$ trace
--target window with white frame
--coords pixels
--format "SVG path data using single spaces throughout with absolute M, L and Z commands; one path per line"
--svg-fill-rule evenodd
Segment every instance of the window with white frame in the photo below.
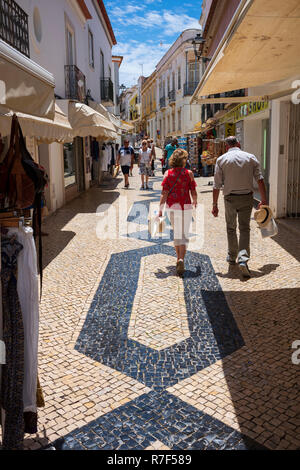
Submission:
M 88 36 L 89 54 L 89 65 L 94 68 L 94 39 L 93 34 L 89 28 L 88 32 Z
M 66 42 L 67 52 L 66 50 L 67 58 L 67 65 L 75 65 L 75 37 L 74 32 L 70 25 L 68 24 L 67 23 L 66 30 Z
M 199 62 L 192 62 L 188 64 L 188 73 L 189 83 L 197 83 L 199 82 L 200 74 L 200 67 Z

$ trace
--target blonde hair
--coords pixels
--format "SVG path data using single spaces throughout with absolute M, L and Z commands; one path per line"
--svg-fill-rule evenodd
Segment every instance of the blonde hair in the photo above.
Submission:
M 142 145 L 147 145 L 147 140 L 143 140 L 142 143 Z
M 181 168 L 185 166 L 184 163 L 188 158 L 188 152 L 182 149 L 176 149 L 171 156 L 169 160 L 169 166 L 172 168 Z

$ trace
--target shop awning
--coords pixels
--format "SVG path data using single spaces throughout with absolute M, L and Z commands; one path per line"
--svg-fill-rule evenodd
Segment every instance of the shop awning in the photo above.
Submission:
M 134 130 L 134 126 L 133 126 L 129 123 L 125 121 L 121 120 L 121 129 L 126 132 L 130 132 Z
M 288 96 L 295 92 L 294 88 L 284 90 L 277 92 L 263 95 L 251 96 L 237 97 L 205 98 L 198 98 L 197 101 L 198 104 L 233 104 L 253 102 L 265 102 L 269 101 L 283 97 Z
M 121 134 L 121 127 L 120 122 L 116 116 L 108 111 L 107 110 L 101 103 L 96 103 L 98 102 L 94 101 L 89 100 L 89 106 L 101 114 L 112 123 L 115 129 L 115 131 L 119 134 Z
M 71 142 L 73 139 L 73 130 L 66 116 L 56 103 L 55 106 L 55 111 L 54 120 L 34 116 L 22 113 L 16 113 L 19 119 L 23 134 L 26 137 L 35 137 L 41 142 L 45 143 L 58 142 Z M 0 135 L 5 136 L 10 135 L 13 112 L 2 106 L 0 106 Z
M 53 75 L 19 52 L 0 39 L 0 104 L 14 111 L 50 119 L 54 119 L 55 105 L 54 89 L 55 84 Z
M 289 78 L 295 77 L 300 74 L 300 5 L 299 0 L 242 0 L 193 96 L 191 102 L 195 102 L 199 97 L 245 88 L 253 87 Z
M 79 102 L 66 100 L 58 100 L 59 105 L 66 114 L 68 113 L 68 118 L 73 130 L 74 137 L 86 137 L 90 136 L 98 138 L 98 137 L 109 138 L 116 138 L 115 128 L 112 123 L 101 114 L 85 104 Z

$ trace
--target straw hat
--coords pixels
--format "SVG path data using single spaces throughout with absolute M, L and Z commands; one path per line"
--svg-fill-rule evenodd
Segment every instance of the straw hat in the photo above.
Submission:
M 261 206 L 259 210 L 255 211 L 254 216 L 255 221 L 258 223 L 259 227 L 265 227 L 270 221 L 273 217 L 273 214 L 271 208 L 268 206 L 263 206 L 265 205 Z

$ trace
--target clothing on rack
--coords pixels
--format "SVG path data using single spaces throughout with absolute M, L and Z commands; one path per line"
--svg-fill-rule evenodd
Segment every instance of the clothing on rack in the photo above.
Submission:
M 3 237 L 1 241 L 1 272 L 2 294 L 3 320 L 3 339 L 5 343 L 6 351 L 6 363 L 2 368 L 1 401 L 1 406 L 5 411 L 5 416 L 3 442 L 3 448 L 9 450 L 17 450 L 23 447 L 24 430 L 23 411 L 24 411 L 23 400 L 24 364 L 24 333 L 22 313 L 17 290 L 17 258 L 23 247 L 16 239 L 16 237 Z
M 102 148 L 101 169 L 100 167 L 101 171 L 107 172 L 108 171 L 109 159 L 109 150 L 107 146 L 105 144 Z
M 33 236 L 33 231 L 31 227 L 22 226 L 21 228 L 10 228 L 8 235 L 16 235 L 17 241 L 24 247 L 17 259 L 18 270 L 17 288 L 22 314 L 24 330 L 24 383 L 23 392 L 24 412 L 37 412 L 36 398 L 37 384 L 38 354 L 39 311 L 39 297 L 36 248 Z

